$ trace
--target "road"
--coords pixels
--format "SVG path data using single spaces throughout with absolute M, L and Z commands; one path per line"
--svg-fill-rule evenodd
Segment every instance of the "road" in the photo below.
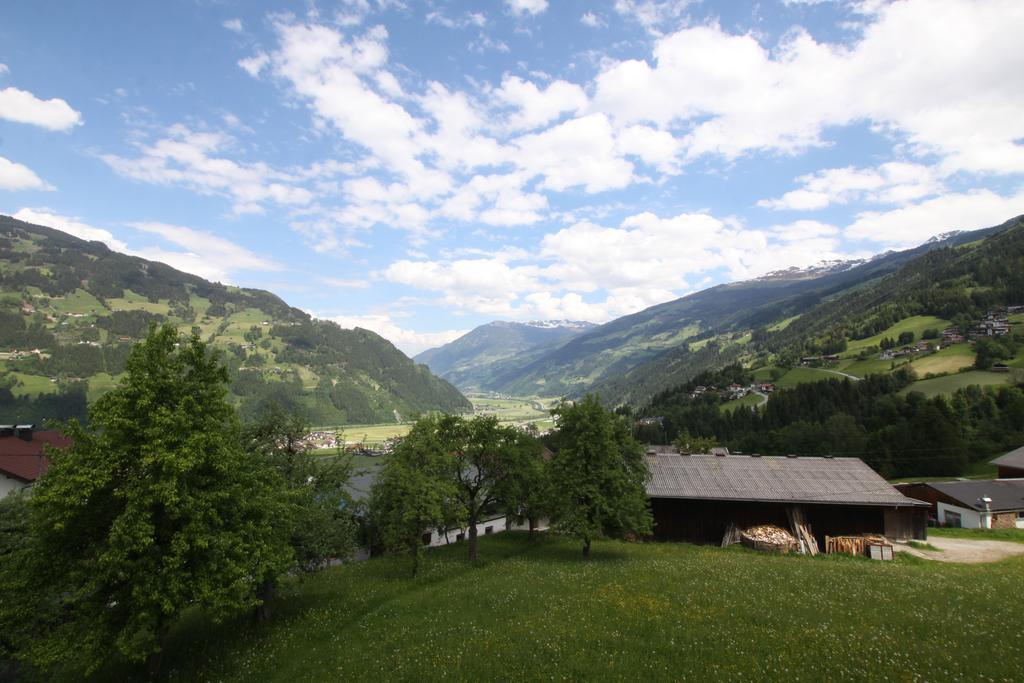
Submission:
M 927 543 L 940 550 L 934 551 L 915 548 L 902 544 L 894 544 L 894 549 L 899 552 L 904 552 L 922 558 L 945 562 L 973 564 L 998 561 L 1010 557 L 1024 554 L 1024 544 L 1006 541 L 995 541 L 940 537 L 931 536 Z

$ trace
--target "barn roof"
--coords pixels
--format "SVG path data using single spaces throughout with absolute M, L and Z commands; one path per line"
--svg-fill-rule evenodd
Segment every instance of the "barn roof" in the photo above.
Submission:
M 886 506 L 927 506 L 927 504 L 904 496 L 858 458 L 783 457 L 732 455 L 728 456 L 660 454 L 646 456 L 651 476 L 647 485 L 647 496 L 654 498 L 679 498 L 692 499 Z
M 993 465 L 1015 468 L 1024 469 L 1024 447 L 1020 447 L 997 458 L 992 461 Z
M 991 510 L 996 511 L 1015 511 L 1024 510 L 1024 479 L 1006 479 L 959 481 L 927 484 L 933 488 L 960 502 L 965 506 L 979 511 L 985 509 L 979 500 L 987 495 L 991 500 Z

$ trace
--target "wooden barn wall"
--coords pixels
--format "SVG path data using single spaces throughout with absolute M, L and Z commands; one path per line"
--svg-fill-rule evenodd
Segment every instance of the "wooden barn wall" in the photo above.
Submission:
M 697 543 L 719 544 L 729 524 L 734 522 L 740 529 L 761 524 L 773 524 L 789 530 L 789 523 L 785 508 L 792 504 L 733 501 L 710 501 L 679 499 L 652 498 L 650 503 L 655 523 L 653 538 L 660 540 L 679 540 Z M 926 533 L 926 509 L 916 510 L 910 508 L 890 509 L 874 506 L 806 505 L 801 506 L 819 544 L 824 548 L 824 536 L 852 535 L 866 533 L 884 534 L 901 538 L 923 538 Z

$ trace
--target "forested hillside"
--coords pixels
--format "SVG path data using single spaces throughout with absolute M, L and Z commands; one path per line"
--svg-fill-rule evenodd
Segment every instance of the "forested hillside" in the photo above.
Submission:
M 810 349 L 827 348 L 829 335 L 867 332 L 870 318 L 877 313 L 876 325 L 882 322 L 886 314 L 874 309 L 888 300 L 890 285 L 878 285 L 885 277 L 902 278 L 893 274 L 929 254 L 973 249 L 985 237 L 1010 231 L 1022 221 L 1015 219 L 1001 226 L 968 233 L 956 233 L 909 250 L 886 253 L 864 263 L 840 264 L 815 272 L 785 271 L 757 280 L 721 285 L 623 317 L 589 330 L 536 358 L 529 356 L 519 366 L 498 368 L 493 380 L 494 388 L 510 393 L 578 396 L 589 391 L 598 391 L 607 402 L 642 405 L 657 393 L 683 382 L 704 370 L 719 367 L 734 361 L 769 364 L 776 355 L 787 361 Z M 928 260 L 917 267 L 927 270 L 938 261 Z M 923 308 L 908 302 L 907 311 Z M 974 301 L 975 308 L 984 308 L 983 300 Z M 858 317 L 858 325 L 852 325 L 850 316 Z
M 40 421 L 44 418 L 84 417 L 87 402 L 112 387 L 122 373 L 129 349 L 155 323 L 171 322 L 183 333 L 195 332 L 221 350 L 232 377 L 232 400 L 248 415 L 271 399 L 300 411 L 315 423 L 328 424 L 383 422 L 429 410 L 468 411 L 472 406 L 453 386 L 413 362 L 387 341 L 367 329 L 344 330 L 333 323 L 314 319 L 268 292 L 212 283 L 162 264 L 113 252 L 99 242 L 85 242 L 66 233 L 0 216 L 0 415 L 6 421 Z
M 716 373 L 705 373 L 692 382 L 658 395 L 639 415 L 660 418 L 640 427 L 640 437 L 653 442 L 671 442 L 682 436 L 711 439 L 737 452 L 771 455 L 844 456 L 859 457 L 885 476 L 958 475 L 1024 442 L 1024 390 L 1014 386 L 982 389 L 976 386 L 957 390 L 953 395 L 928 397 L 908 389 L 914 380 L 913 372 L 903 367 L 890 374 L 876 374 L 862 381 L 838 378 L 804 384 L 774 392 L 763 408 L 722 410 L 720 395 L 708 389 L 694 396 L 695 387 L 727 387 L 731 383 L 749 381 L 750 373 L 737 365 Z
M 497 321 L 476 328 L 448 344 L 422 352 L 413 359 L 429 366 L 431 371 L 465 390 L 489 390 L 498 389 L 495 378 L 528 364 L 533 359 L 593 327 L 592 323 L 577 321 L 547 321 L 526 323 Z

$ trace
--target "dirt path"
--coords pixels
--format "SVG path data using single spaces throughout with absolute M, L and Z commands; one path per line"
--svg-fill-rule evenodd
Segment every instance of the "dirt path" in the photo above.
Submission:
M 1018 555 L 1024 555 L 1024 544 L 1004 541 L 973 540 L 969 539 L 932 537 L 926 542 L 939 549 L 939 552 L 914 548 L 903 544 L 895 544 L 894 549 L 899 552 L 904 552 L 922 558 L 946 562 L 975 564 L 997 561 Z

